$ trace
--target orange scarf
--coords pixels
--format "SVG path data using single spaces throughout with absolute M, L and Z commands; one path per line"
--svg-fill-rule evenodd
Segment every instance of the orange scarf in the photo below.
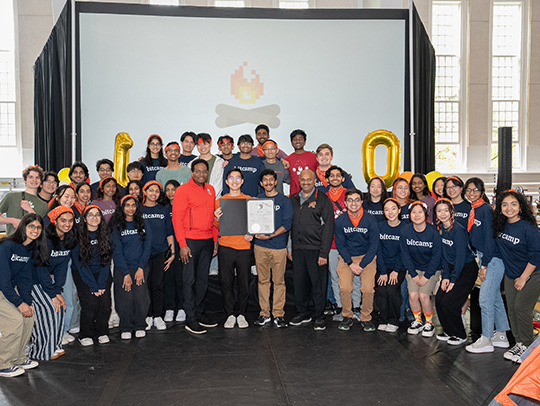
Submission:
M 323 184 L 326 188 L 328 186 L 328 182 L 326 179 L 326 171 L 322 171 L 317 168 L 316 173 L 319 179 Z
M 261 145 L 257 145 L 256 149 L 257 149 L 258 154 L 262 157 L 264 157 L 263 148 L 263 146 Z
M 334 202 L 338 201 L 341 196 L 345 191 L 345 188 L 342 186 L 338 187 L 340 188 L 333 189 L 335 188 L 330 188 L 328 192 L 328 195 L 330 199 Z
M 469 233 L 472 228 L 474 224 L 475 218 L 475 209 L 479 207 L 483 204 L 485 203 L 482 197 L 480 199 L 473 203 L 472 203 L 468 221 L 467 230 Z
M 76 200 L 74 204 L 74 205 L 78 211 L 78 212 L 82 214 L 83 210 L 84 210 L 85 206 L 77 200 Z
M 354 227 L 358 227 L 360 221 L 363 216 L 364 212 L 363 206 L 361 206 L 358 216 L 352 216 L 350 212 L 348 214 L 351 221 Z

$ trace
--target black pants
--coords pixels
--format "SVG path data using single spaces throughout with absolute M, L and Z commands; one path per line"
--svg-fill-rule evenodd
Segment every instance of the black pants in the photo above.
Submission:
M 183 292 L 182 263 L 179 254 L 179 248 L 176 252 L 176 256 L 169 269 L 165 272 L 164 281 L 164 306 L 166 310 L 178 310 L 183 309 L 184 296 Z
M 398 272 L 398 279 L 396 284 L 390 284 L 387 282 L 386 286 L 377 285 L 377 290 L 375 296 L 376 303 L 380 312 L 380 324 L 391 324 L 399 326 L 400 310 L 402 300 L 401 293 L 401 286 L 405 278 L 406 272 L 403 270 Z M 381 273 L 378 270 L 375 281 L 377 281 Z M 388 278 L 392 271 L 393 270 L 387 270 Z
M 150 302 L 149 291 L 147 284 L 149 269 L 147 265 L 143 270 L 144 278 L 145 282 L 141 286 L 137 286 L 134 276 L 137 269 L 130 271 L 132 282 L 131 289 L 128 293 L 123 287 L 124 279 L 123 273 L 119 271 L 115 271 L 114 279 L 115 293 L 115 307 L 120 319 L 119 327 L 121 332 L 130 332 L 140 330 L 144 330 L 146 326 L 145 318 L 147 317 Z
M 108 323 L 111 312 L 111 295 L 110 291 L 112 282 L 111 276 L 109 275 L 105 291 L 102 295 L 97 296 L 92 293 L 89 287 L 82 279 L 77 269 L 72 270 L 74 282 L 76 286 L 81 307 L 80 320 L 80 331 L 79 338 L 95 338 L 104 335 L 108 335 L 109 331 Z
M 475 260 L 465 264 L 454 286 L 450 292 L 444 292 L 440 287 L 435 297 L 437 314 L 445 333 L 451 336 L 455 336 L 461 338 L 468 338 L 464 328 L 461 316 L 461 309 L 473 287 L 478 275 L 478 266 Z M 454 266 L 450 265 L 451 272 Z
M 150 295 L 150 306 L 148 312 L 148 316 L 155 317 L 161 317 L 163 313 L 164 303 L 164 275 L 165 277 L 164 267 L 166 252 L 163 252 L 150 257 L 148 265 L 149 266 L 148 283 L 148 287 Z
M 191 251 L 191 256 L 188 263 L 183 265 L 184 306 L 188 321 L 197 320 L 203 313 L 203 303 L 208 287 L 208 281 L 209 269 L 214 247 L 213 239 L 198 240 L 190 239 L 186 239 L 187 245 Z
M 328 265 L 318 266 L 319 250 L 315 250 L 293 249 L 292 253 L 294 276 L 293 274 L 294 286 L 294 294 L 296 307 L 299 314 L 303 316 L 310 316 L 309 303 L 310 297 L 313 299 L 314 307 L 312 315 L 316 319 L 323 318 L 326 299 L 328 272 Z
M 247 310 L 249 299 L 249 282 L 251 273 L 252 249 L 242 250 L 237 250 L 229 247 L 219 246 L 218 256 L 219 264 L 219 277 L 224 307 L 227 316 L 232 315 L 245 315 Z M 236 270 L 236 277 L 238 289 L 238 297 L 236 300 L 234 292 L 235 268 Z

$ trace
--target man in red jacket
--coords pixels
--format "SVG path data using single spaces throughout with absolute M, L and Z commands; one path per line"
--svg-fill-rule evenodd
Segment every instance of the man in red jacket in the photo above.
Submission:
M 192 178 L 186 183 L 177 188 L 173 202 L 173 215 L 172 219 L 176 237 L 180 247 L 180 258 L 183 264 L 184 309 L 186 313 L 186 330 L 196 334 L 206 333 L 205 327 L 214 327 L 218 325 L 203 315 L 203 303 L 207 290 L 210 261 L 217 251 L 217 230 L 213 227 L 214 217 L 215 191 L 213 187 L 207 183 L 209 166 L 205 160 L 195 159 L 191 167 Z

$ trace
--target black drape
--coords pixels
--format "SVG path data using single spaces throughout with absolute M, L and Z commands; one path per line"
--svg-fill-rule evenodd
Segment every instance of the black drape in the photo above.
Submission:
M 45 169 L 57 171 L 71 165 L 71 116 L 72 112 L 71 59 L 71 2 L 68 0 L 48 40 L 34 66 L 34 134 L 35 162 Z
M 415 7 L 414 6 L 413 17 L 413 45 L 414 49 L 413 53 L 414 57 L 413 63 L 414 85 L 414 117 L 415 139 L 414 148 L 415 168 L 415 172 L 426 173 L 435 170 L 435 135 L 434 116 L 435 84 L 436 64 L 435 51 L 430 41 L 426 31 Z

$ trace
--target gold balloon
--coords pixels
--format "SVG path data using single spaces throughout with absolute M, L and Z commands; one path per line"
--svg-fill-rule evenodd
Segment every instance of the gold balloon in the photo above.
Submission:
M 127 174 L 127 167 L 129 163 L 129 150 L 133 147 L 133 142 L 128 133 L 123 132 L 117 134 L 115 139 L 114 162 L 114 170 L 115 178 L 121 187 L 126 187 L 129 181 Z
M 436 171 L 432 171 L 425 175 L 426 179 L 427 183 L 428 181 L 428 186 L 430 191 L 433 191 L 433 184 L 435 180 L 443 176 L 440 172 Z
M 69 183 L 71 182 L 71 179 L 69 177 L 69 167 L 65 167 L 67 168 L 62 168 L 57 174 L 59 181 L 61 181 Z
M 409 184 L 411 180 L 414 175 L 413 173 L 409 171 L 405 171 L 398 175 L 400 176 L 397 177 L 405 179 Z
M 367 183 L 372 178 L 379 175 L 375 172 L 375 150 L 377 146 L 382 145 L 387 148 L 387 169 L 385 174 L 380 177 L 384 180 L 386 187 L 390 187 L 395 179 L 396 179 L 399 172 L 401 159 L 401 148 L 399 139 L 392 132 L 384 130 L 380 130 L 369 133 L 364 140 L 362 148 L 363 170 L 363 174 Z

